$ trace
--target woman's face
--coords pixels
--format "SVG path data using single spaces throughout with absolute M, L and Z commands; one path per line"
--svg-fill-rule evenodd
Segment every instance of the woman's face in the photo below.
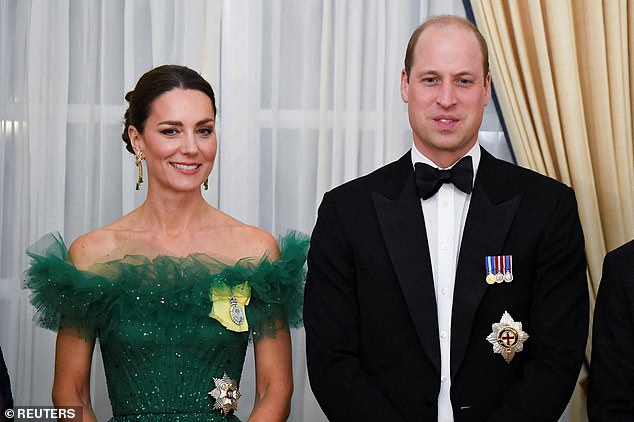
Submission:
M 135 151 L 142 151 L 147 164 L 148 186 L 156 185 L 181 192 L 200 189 L 200 185 L 210 174 L 217 151 L 217 141 L 215 129 L 215 115 L 210 98 L 203 91 L 175 88 L 157 97 L 152 104 L 150 113 L 145 123 L 144 134 L 139 134 L 135 127 L 130 126 L 129 132 Z

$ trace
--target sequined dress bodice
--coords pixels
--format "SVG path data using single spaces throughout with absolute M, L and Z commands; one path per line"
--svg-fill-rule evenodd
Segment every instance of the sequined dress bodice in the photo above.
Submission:
M 207 292 L 182 292 L 202 299 L 199 304 L 192 303 L 191 298 L 185 297 L 181 303 L 161 298 L 156 302 L 154 311 L 146 317 L 138 318 L 125 314 L 119 317 L 118 327 L 106 336 L 100 334 L 100 344 L 111 402 L 115 421 L 142 420 L 157 420 L 167 413 L 167 420 L 238 420 L 234 417 L 221 418 L 219 411 L 213 409 L 214 400 L 208 394 L 214 387 L 213 378 L 222 378 L 224 373 L 236 380 L 240 379 L 248 341 L 248 333 L 237 333 L 228 330 L 208 315 L 210 304 Z M 199 314 L 180 311 L 179 307 L 190 307 L 202 310 Z M 150 307 L 147 302 L 132 306 Z
M 95 272 L 79 271 L 68 261 L 67 250 L 59 235 L 48 234 L 29 249 L 31 264 L 26 273 L 25 287 L 32 290 L 31 301 L 37 310 L 36 323 L 46 328 L 72 327 L 87 338 L 96 335 L 99 339 L 113 414 L 111 421 L 239 421 L 235 415 L 225 415 L 214 407 L 214 399 L 208 394 L 214 387 L 214 378 L 222 378 L 224 374 L 239 383 L 249 338 L 274 335 L 276 329 L 275 321 L 282 321 L 291 327 L 300 325 L 305 256 L 308 240 L 303 234 L 291 233 L 280 240 L 281 258 L 272 262 L 267 259 L 241 261 L 234 265 L 226 265 L 205 255 L 192 255 L 182 258 L 160 256 L 151 260 L 140 256 L 131 256 L 104 264 Z M 232 288 L 245 282 L 251 287 L 251 299 L 245 308 L 249 331 L 238 332 L 228 329 L 216 319 L 210 317 L 211 302 L 210 293 L 215 287 Z M 252 405 L 238 401 L 239 406 Z

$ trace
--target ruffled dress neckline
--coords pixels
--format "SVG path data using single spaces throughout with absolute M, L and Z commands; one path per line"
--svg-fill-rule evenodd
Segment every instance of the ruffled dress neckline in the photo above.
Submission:
M 31 290 L 31 302 L 36 308 L 35 322 L 45 328 L 56 330 L 60 327 L 71 327 L 86 339 L 99 338 L 115 421 L 208 420 L 238 420 L 233 417 L 226 419 L 214 406 L 208 394 L 214 387 L 213 378 L 221 378 L 225 374 L 239 383 L 248 341 L 274 335 L 280 326 L 297 327 L 301 325 L 306 253 L 309 241 L 306 235 L 294 231 L 279 239 L 281 258 L 271 261 L 267 257 L 242 259 L 233 264 L 227 264 L 205 254 L 191 254 L 186 257 L 157 256 L 151 259 L 141 255 L 130 255 L 98 265 L 98 271 L 78 270 L 68 259 L 68 250 L 59 234 L 52 233 L 45 236 L 27 250 L 31 263 L 25 274 L 24 287 Z M 245 292 L 244 285 L 248 286 L 248 300 L 244 299 L 242 305 L 248 326 L 247 331 L 238 331 L 229 323 L 230 297 Z

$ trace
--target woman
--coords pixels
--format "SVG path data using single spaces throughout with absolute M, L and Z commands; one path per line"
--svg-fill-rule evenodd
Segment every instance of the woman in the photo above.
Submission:
M 99 338 L 115 421 L 160 421 L 239 420 L 233 414 L 240 396 L 238 386 L 249 335 L 254 339 L 256 374 L 256 400 L 249 420 L 276 421 L 287 419 L 292 388 L 290 326 L 299 324 L 307 238 L 291 233 L 281 240 L 281 253 L 275 240 L 265 231 L 244 224 L 206 203 L 201 193 L 212 168 L 217 151 L 215 98 L 211 86 L 197 73 L 185 67 L 168 65 L 153 69 L 141 77 L 134 90 L 125 95 L 129 103 L 122 137 L 128 150 L 135 155 L 139 173 L 137 185 L 142 183 L 142 162 L 147 166 L 147 198 L 141 206 L 109 225 L 78 237 L 67 251 L 59 236 L 48 235 L 28 250 L 32 260 L 25 286 L 33 290 L 32 301 L 39 311 L 39 323 L 46 328 L 59 329 L 57 336 L 53 401 L 58 406 L 84 406 L 84 421 L 95 421 L 90 402 L 90 367 L 95 338 Z

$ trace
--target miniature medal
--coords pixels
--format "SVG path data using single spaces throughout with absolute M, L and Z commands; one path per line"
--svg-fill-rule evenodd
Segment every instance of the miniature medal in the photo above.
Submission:
M 488 284 L 502 283 L 505 282 L 509 283 L 513 280 L 512 261 L 512 255 L 498 255 L 494 256 L 485 256 L 486 274 L 485 279 Z
M 237 402 L 241 395 L 234 380 L 230 379 L 225 372 L 221 379 L 217 378 L 213 378 L 216 387 L 211 391 L 208 394 L 215 399 L 214 408 L 222 411 L 226 415 L 235 410 L 237 410 Z
M 502 283 L 504 280 L 504 276 L 502 272 L 502 265 L 503 259 L 502 261 L 502 256 L 496 256 L 496 270 L 495 279 L 496 283 Z
M 496 282 L 496 278 L 494 274 L 494 257 L 492 256 L 486 256 L 485 259 L 486 270 L 486 274 L 487 274 L 485 279 L 488 284 L 493 284 Z
M 512 257 L 511 255 L 508 255 L 504 256 L 504 273 L 503 277 L 505 282 L 510 282 L 513 280 L 512 267 Z
M 523 351 L 523 343 L 529 336 L 526 332 L 522 331 L 522 322 L 515 322 L 508 312 L 505 311 L 499 323 L 492 324 L 492 332 L 486 338 L 493 346 L 493 352 L 501 355 L 507 363 L 510 363 L 516 353 Z

